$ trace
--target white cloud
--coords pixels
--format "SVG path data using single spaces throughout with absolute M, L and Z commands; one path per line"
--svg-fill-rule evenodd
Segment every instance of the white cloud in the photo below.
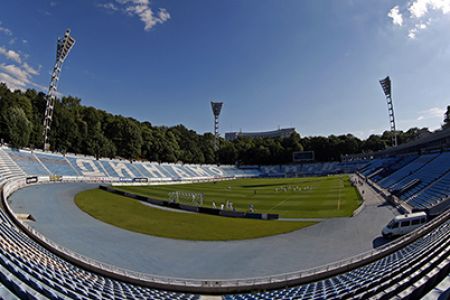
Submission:
M 158 14 L 159 18 L 161 20 L 161 24 L 162 23 L 170 19 L 171 16 L 170 15 L 166 9 L 162 8 L 163 9 L 160 9 Z
M 389 128 L 385 127 L 381 127 L 379 128 L 374 128 L 368 129 L 368 128 L 360 130 L 353 131 L 353 134 L 357 137 L 361 139 L 366 139 L 372 135 L 379 135 L 381 134 Z
M 446 14 L 450 12 L 450 1 L 446 0 L 414 0 L 408 9 L 411 14 L 411 17 L 415 18 L 419 18 L 423 17 L 428 14 L 431 10 L 443 12 L 441 13 Z
M 171 18 L 170 14 L 166 9 L 162 8 L 155 12 L 150 6 L 150 0 L 115 0 L 115 4 L 110 2 L 98 4 L 99 7 L 106 9 L 110 11 L 121 11 L 131 16 L 137 16 L 144 24 L 144 30 L 148 31 L 152 29 L 155 25 L 164 23 Z
M 427 28 L 427 24 L 423 23 L 419 24 L 418 23 L 417 27 L 422 30 Z
M 446 109 L 438 107 L 433 107 L 426 110 L 422 111 L 421 112 L 422 119 L 434 119 L 436 118 L 443 119 L 446 111 Z
M 406 130 L 413 127 L 427 127 L 432 131 L 440 128 L 443 120 L 444 120 L 444 115 L 446 111 L 446 106 L 439 107 L 432 107 L 417 112 L 417 117 L 410 116 L 410 118 L 402 119 L 400 118 L 396 120 L 399 129 Z
M 424 1 L 420 0 L 416 0 L 416 1 L 412 3 L 410 7 L 408 9 L 411 14 L 411 16 L 418 18 L 419 18 L 426 14 L 428 10 L 427 6 L 428 4 L 428 0 Z
M 7 34 L 5 35 L 12 36 L 12 31 L 9 29 L 5 27 L 1 26 L 2 24 L 1 20 L 0 23 L 0 33 Z
M 446 109 L 438 107 L 431 107 L 431 108 L 419 112 L 420 115 L 416 118 L 416 121 L 425 126 L 428 127 L 433 130 L 439 128 L 439 126 L 440 122 L 444 119 L 444 115 L 446 111 Z
M 5 48 L 0 46 L 0 55 L 2 55 L 6 57 L 6 58 L 14 61 L 18 63 L 21 63 L 22 60 L 21 59 L 20 54 L 12 50 L 9 50 Z
M 418 33 L 430 27 L 431 23 L 438 21 L 442 15 L 446 15 L 450 13 L 450 0 L 411 0 L 408 4 L 403 13 L 400 10 L 399 6 L 394 7 L 388 12 L 388 17 L 392 18 L 393 24 L 401 26 L 406 24 L 409 39 L 415 39 Z M 409 13 L 409 18 L 405 19 L 403 17 Z
M 118 11 L 118 7 L 113 3 L 102 3 L 104 4 L 99 4 L 96 6 L 103 8 L 107 10 L 114 11 Z
M 170 19 L 170 15 L 165 9 L 160 9 L 156 17 L 153 11 L 150 7 L 149 0 L 115 0 L 118 2 L 126 6 L 125 11 L 131 15 L 137 15 L 145 25 L 144 28 L 147 32 L 148 31 L 153 28 L 156 24 L 160 23 L 161 24 L 165 22 Z
M 415 28 L 413 28 L 409 30 L 408 33 L 408 37 L 411 39 L 415 39 L 416 37 L 417 29 Z
M 47 88 L 32 81 L 33 76 L 39 75 L 41 67 L 35 68 L 26 62 L 28 55 L 26 54 L 20 54 L 13 50 L 0 46 L 0 56 L 4 56 L 8 60 L 14 62 L 9 64 L 5 63 L 0 63 L 0 81 L 6 84 L 10 90 L 24 90 L 31 86 L 43 90 Z M 17 38 L 12 35 L 12 31 L 4 27 L 0 27 L 0 33 L 4 33 L 10 37 L 11 35 L 10 44 L 16 43 Z M 22 38 L 22 44 L 26 44 L 29 42 Z M 1 21 L 0 25 L 2 25 Z
M 444 119 L 444 115 L 446 111 L 447 110 L 443 107 L 432 107 L 430 108 L 419 112 L 419 115 L 416 120 L 417 121 L 410 123 L 417 127 L 426 127 L 430 129 L 432 131 L 440 128 L 442 123 Z
M 0 70 L 7 73 L 25 84 L 27 84 L 31 81 L 29 81 L 30 74 L 25 70 L 15 65 L 10 65 L 0 64 Z
M 24 70 L 31 75 L 35 76 L 38 75 L 39 75 L 39 70 L 37 70 L 32 67 L 25 62 L 22 66 L 23 66 Z
M 32 67 L 27 63 L 25 63 L 21 66 L 10 64 L 6 64 L 2 63 L 0 66 L 0 82 L 4 82 L 11 90 L 17 90 L 15 89 L 24 90 L 29 86 L 33 86 L 39 88 L 40 90 L 44 90 L 47 88 L 36 83 L 31 80 L 33 76 L 39 75 L 39 71 Z
M 399 10 L 399 6 L 398 5 L 394 7 L 393 7 L 388 14 L 389 17 L 392 18 L 392 21 L 394 25 L 402 26 L 403 24 L 403 17 Z
M 40 84 L 38 84 L 34 82 L 30 82 L 30 86 L 31 85 L 37 88 L 42 91 L 47 92 L 48 86 L 44 86 Z M 56 92 L 56 96 L 60 98 L 64 96 L 62 93 L 58 92 Z
M 5 83 L 10 90 L 12 91 L 17 90 L 25 90 L 26 83 L 17 79 L 6 73 L 0 72 L 0 82 Z
M 10 29 L 3 27 L 0 26 L 0 33 L 3 33 L 9 36 L 13 35 L 12 34 L 12 31 Z
M 410 28 L 408 31 L 408 36 L 410 39 L 414 39 L 416 38 L 416 34 L 420 31 L 425 29 L 428 28 L 429 24 L 430 24 L 431 20 L 428 20 L 428 21 L 421 23 L 415 24 L 414 27 Z

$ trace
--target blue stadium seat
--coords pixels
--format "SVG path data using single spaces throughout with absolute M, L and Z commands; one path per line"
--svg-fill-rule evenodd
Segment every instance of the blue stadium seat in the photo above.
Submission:
M 48 169 L 52 175 L 69 176 L 76 176 L 78 175 L 76 171 L 64 157 L 60 155 L 54 155 L 43 153 L 35 152 L 36 158 Z
M 353 270 L 327 279 L 294 287 L 272 291 L 231 295 L 226 295 L 223 299 L 230 300 L 247 300 L 278 299 L 282 300 L 293 299 L 330 299 L 353 298 L 359 294 L 361 298 L 369 298 L 378 292 L 383 291 L 388 284 L 394 284 L 388 280 L 394 276 L 406 276 L 414 271 L 429 260 L 429 256 L 443 249 L 449 249 L 450 237 L 450 222 L 447 222 L 431 233 L 419 239 L 405 247 L 368 265 Z
M 429 162 L 437 157 L 440 153 L 432 153 L 430 154 L 425 154 L 418 157 L 400 169 L 396 171 L 387 177 L 379 181 L 378 184 L 384 188 L 389 189 L 394 188 L 399 181 L 408 176 L 411 175 Z
M 43 165 L 36 159 L 32 153 L 19 150 L 14 150 L 5 148 L 3 149 L 18 166 L 27 174 L 31 176 L 33 175 L 42 176 L 46 176 L 50 175 Z

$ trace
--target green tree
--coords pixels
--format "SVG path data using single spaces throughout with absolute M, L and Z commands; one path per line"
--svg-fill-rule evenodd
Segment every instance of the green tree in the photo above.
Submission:
M 382 150 L 386 148 L 386 140 L 382 139 L 379 135 L 370 135 L 368 139 L 365 141 L 363 143 L 362 149 L 366 152 L 377 151 Z
M 234 164 L 238 158 L 236 149 L 233 143 L 228 141 L 222 141 L 221 146 L 218 151 L 217 153 L 218 159 L 221 163 L 226 164 Z
M 126 119 L 122 122 L 121 131 L 121 138 L 122 136 L 121 144 L 122 148 L 121 148 L 120 152 L 122 156 L 131 160 L 140 158 L 141 153 L 142 141 L 142 136 L 140 127 L 135 120 L 130 119 Z
M 444 130 L 446 128 L 450 128 L 450 104 L 448 107 L 447 105 L 447 110 L 444 117 L 444 122 L 443 126 Z
M 169 131 L 166 131 L 163 137 L 163 141 L 161 144 L 161 152 L 159 153 L 159 157 L 161 161 L 168 162 L 177 162 L 180 150 L 179 146 L 173 133 Z
M 12 107 L 6 114 L 5 118 L 7 125 L 9 136 L 9 141 L 12 147 L 20 148 L 28 145 L 30 134 L 32 129 L 32 125 L 22 108 L 18 107 Z
M 206 133 L 201 136 L 200 137 L 200 148 L 203 154 L 204 158 L 204 162 L 208 164 L 212 164 L 216 163 L 216 156 L 214 148 L 214 135 L 211 133 Z M 225 141 L 223 139 L 219 139 L 219 144 L 220 148 L 225 147 L 226 147 Z M 235 163 L 235 158 L 234 160 L 233 158 L 231 163 Z M 224 161 L 218 160 L 223 163 L 227 163 L 228 162 Z

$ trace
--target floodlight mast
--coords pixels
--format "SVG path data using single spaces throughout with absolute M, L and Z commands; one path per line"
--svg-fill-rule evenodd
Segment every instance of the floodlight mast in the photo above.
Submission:
M 387 76 L 387 77 L 379 81 L 381 85 L 386 98 L 388 109 L 389 118 L 390 122 L 390 126 L 392 134 L 392 146 L 395 147 L 397 146 L 397 135 L 395 121 L 394 110 L 392 98 L 392 94 L 391 81 L 389 76 Z
M 218 149 L 218 143 L 219 131 L 218 133 L 219 125 L 219 117 L 223 104 L 223 102 L 211 102 L 211 105 L 214 117 L 214 150 L 217 151 Z
M 44 118 L 44 133 L 43 131 L 44 139 L 44 150 L 49 150 L 50 146 L 48 140 L 48 136 L 51 126 L 53 115 L 55 102 L 57 94 L 57 85 L 59 80 L 59 76 L 64 62 L 75 43 L 75 39 L 70 35 L 70 29 L 67 29 L 63 38 L 58 38 L 57 42 L 57 46 L 56 61 L 53 70 L 47 96 L 47 100 L 45 113 Z

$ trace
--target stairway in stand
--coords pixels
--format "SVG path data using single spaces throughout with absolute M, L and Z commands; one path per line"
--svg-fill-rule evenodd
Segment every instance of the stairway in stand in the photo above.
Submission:
M 4 150 L 0 148 L 0 187 L 4 184 L 6 180 L 12 178 L 25 177 L 26 175 L 20 167 L 10 158 L 8 154 L 3 151 Z

